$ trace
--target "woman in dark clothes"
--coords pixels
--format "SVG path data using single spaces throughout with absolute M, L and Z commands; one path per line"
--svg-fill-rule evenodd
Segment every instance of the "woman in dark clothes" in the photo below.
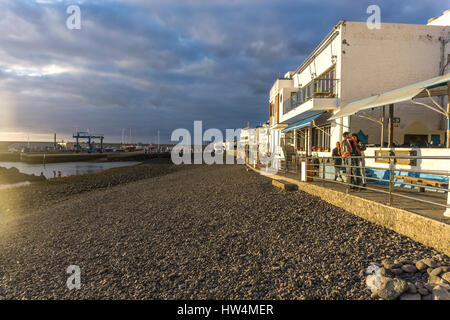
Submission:
M 335 170 L 335 174 L 334 181 L 338 181 L 336 180 L 340 177 L 342 182 L 344 181 L 342 176 L 341 173 L 341 168 L 342 162 L 341 153 L 340 142 L 336 142 L 336 147 L 332 150 L 332 154 Z

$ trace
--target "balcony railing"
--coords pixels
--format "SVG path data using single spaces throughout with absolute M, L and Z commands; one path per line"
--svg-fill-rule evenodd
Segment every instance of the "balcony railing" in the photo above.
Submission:
M 315 79 L 305 86 L 301 88 L 287 100 L 283 104 L 283 115 L 290 111 L 302 104 L 313 98 L 335 98 L 337 95 L 337 87 L 338 79 Z

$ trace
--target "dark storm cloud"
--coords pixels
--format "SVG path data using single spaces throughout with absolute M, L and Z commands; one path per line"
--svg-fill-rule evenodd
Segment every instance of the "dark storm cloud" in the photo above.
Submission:
M 380 4 L 383 22 L 417 23 L 424 24 L 428 18 L 439 15 L 446 8 L 435 1 L 312 1 L 226 0 L 208 1 L 140 0 L 118 1 L 50 1 L 0 0 L 0 96 L 5 116 L 0 119 L 0 131 L 50 132 L 57 131 L 61 134 L 70 134 L 74 127 L 89 128 L 115 138 L 120 136 L 121 128 L 133 127 L 134 133 L 142 141 L 150 141 L 159 128 L 166 141 L 173 129 L 181 127 L 192 128 L 193 120 L 204 120 L 204 127 L 232 128 L 245 126 L 249 119 L 254 125 L 267 120 L 268 91 L 277 76 L 297 67 L 340 19 L 366 21 L 366 7 L 371 4 Z M 66 9 L 69 4 L 79 4 L 82 14 L 82 30 L 69 30 L 65 27 Z

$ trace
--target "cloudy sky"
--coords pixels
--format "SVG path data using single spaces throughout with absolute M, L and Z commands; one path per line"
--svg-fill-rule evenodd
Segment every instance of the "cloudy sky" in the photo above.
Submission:
M 440 15 L 450 4 L 448 0 L 367 1 L 363 0 L 124 0 L 111 1 L 19 0 L 0 0 L 0 140 L 50 140 L 55 131 L 60 138 L 68 138 L 77 127 L 106 135 L 108 141 L 120 141 L 122 128 L 133 128 L 133 141 L 152 142 L 158 129 L 161 133 L 161 141 L 168 141 L 173 130 L 177 128 L 192 129 L 194 120 L 203 120 L 204 128 L 243 128 L 249 120 L 253 126 L 268 119 L 268 92 L 276 76 L 297 67 L 339 20 L 365 21 L 368 16 L 366 9 L 371 4 L 380 5 L 382 22 L 391 22 L 425 24 L 429 18 Z M 66 27 L 67 7 L 76 3 L 81 8 L 81 30 L 70 30 Z

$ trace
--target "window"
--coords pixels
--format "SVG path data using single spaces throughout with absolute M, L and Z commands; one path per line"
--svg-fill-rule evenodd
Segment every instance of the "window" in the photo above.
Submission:
M 303 101 L 303 91 L 301 88 L 297 93 L 297 100 L 298 104 L 302 103 Z
M 290 93 L 290 97 L 283 102 L 283 115 L 290 111 L 294 109 L 298 106 L 313 98 L 335 98 L 337 95 L 337 79 L 335 79 L 336 74 L 335 70 L 335 66 L 334 66 L 304 86 L 299 88 L 297 92 Z M 280 104 L 282 99 L 280 98 Z
M 311 85 L 307 85 L 309 86 L 306 86 L 305 91 L 305 100 L 309 100 L 311 97 Z
M 317 96 L 332 97 L 336 96 L 336 88 L 335 81 L 336 83 L 335 74 L 335 67 L 332 67 L 332 68 L 320 75 L 315 81 L 315 95 Z
M 308 134 L 308 130 L 307 128 L 303 128 L 303 129 L 296 130 L 297 137 L 296 142 L 296 146 L 297 150 L 302 151 L 306 151 L 306 147 L 307 145 L 306 143 Z
M 291 99 L 296 99 L 297 95 L 297 93 L 295 92 L 291 92 Z
M 421 135 L 409 134 L 405 134 L 404 137 L 404 144 L 409 147 L 413 147 L 422 148 L 427 147 L 428 143 L 428 135 Z
M 331 126 L 329 125 L 324 125 L 326 126 L 314 127 L 313 126 L 312 133 L 312 146 L 316 147 L 319 151 L 327 151 L 330 147 L 330 140 Z
M 282 137 L 282 144 L 284 144 L 284 147 L 290 146 L 294 146 L 294 131 L 291 131 L 284 133 L 284 140 Z
M 324 97 L 336 97 L 336 86 L 335 71 L 335 67 L 333 67 L 322 74 L 299 90 L 299 92 L 297 96 L 297 100 L 299 104 L 303 103 L 312 98 L 317 97 L 317 98 Z

